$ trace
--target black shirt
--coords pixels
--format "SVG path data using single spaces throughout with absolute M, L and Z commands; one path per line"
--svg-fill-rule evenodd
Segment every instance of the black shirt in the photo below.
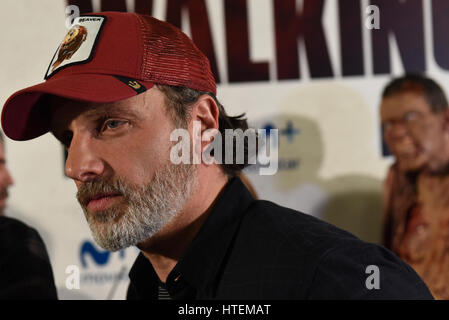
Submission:
M 0 217 L 0 299 L 57 299 L 57 293 L 54 281 L 52 269 L 44 243 L 36 230 L 15 219 L 6 217 Z
M 166 283 L 166 287 L 172 299 L 433 299 L 429 290 L 413 269 L 394 254 L 380 245 L 365 243 L 349 233 L 311 216 L 266 201 L 254 200 L 239 178 L 233 178 L 226 187 L 200 230 L 183 257 L 169 274 Z M 129 274 L 130 282 L 127 295 L 127 299 L 158 299 L 159 280 L 149 260 L 140 253 Z M 366 268 L 372 265 L 378 268 L 379 289 L 368 289 L 366 283 L 371 283 L 373 272 Z

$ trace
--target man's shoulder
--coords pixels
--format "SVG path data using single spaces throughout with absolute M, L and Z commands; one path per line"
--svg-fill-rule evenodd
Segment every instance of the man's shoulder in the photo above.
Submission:
M 45 260 L 48 260 L 48 255 L 42 239 L 38 231 L 19 220 L 10 217 L 0 216 L 0 251 L 5 258 L 8 252 L 10 254 L 15 254 L 23 250 L 33 253 L 36 257 L 40 257 Z
M 233 241 L 226 270 L 231 273 L 237 270 L 241 273 L 252 273 L 245 276 L 261 279 L 269 278 L 276 279 L 277 283 L 287 282 L 300 283 L 303 288 L 309 286 L 317 267 L 327 254 L 342 247 L 357 248 L 366 244 L 353 235 L 313 216 L 281 206 L 269 201 L 256 200 L 251 203 L 241 220 L 239 227 Z
M 309 254 L 313 253 L 320 255 L 332 248 L 350 245 L 364 245 L 366 244 L 352 234 L 318 218 L 305 213 L 288 208 L 269 201 L 257 200 L 251 204 L 242 220 L 241 231 L 245 233 L 256 233 L 268 235 L 264 239 L 264 243 L 271 242 L 278 244 L 282 242 L 285 245 L 289 245 Z
M 231 257 L 224 278 L 228 283 L 232 283 L 231 274 L 238 275 L 242 279 L 253 279 L 258 285 L 260 296 L 284 298 L 341 299 L 370 299 L 383 298 L 402 299 L 431 298 L 429 291 L 414 271 L 391 252 L 380 245 L 364 242 L 350 233 L 317 218 L 267 201 L 254 201 L 245 213 L 234 241 Z M 380 269 L 381 290 L 371 290 L 364 284 L 371 272 L 370 266 Z
M 7 217 L 0 217 L 0 268 L 3 272 L 0 276 L 0 299 L 57 299 L 57 293 L 54 281 L 53 273 L 45 245 L 39 234 L 35 229 L 16 219 Z
M 0 236 L 3 238 L 8 239 L 12 238 L 16 240 L 16 239 L 32 237 L 36 236 L 38 234 L 36 230 L 23 222 L 14 218 L 4 216 L 0 216 Z

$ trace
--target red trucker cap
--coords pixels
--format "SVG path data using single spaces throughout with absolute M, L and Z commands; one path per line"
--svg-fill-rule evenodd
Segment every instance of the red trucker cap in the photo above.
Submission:
M 207 58 L 182 31 L 168 23 L 149 16 L 132 13 L 114 12 L 101 12 L 84 15 L 75 19 L 73 24 L 55 53 L 45 74 L 45 82 L 26 88 L 15 93 L 6 101 L 2 111 L 1 122 L 5 135 L 14 140 L 27 140 L 35 138 L 49 131 L 50 118 L 41 97 L 49 94 L 71 99 L 99 103 L 108 103 L 126 99 L 150 89 L 155 84 L 161 84 L 187 87 L 216 95 L 216 84 Z

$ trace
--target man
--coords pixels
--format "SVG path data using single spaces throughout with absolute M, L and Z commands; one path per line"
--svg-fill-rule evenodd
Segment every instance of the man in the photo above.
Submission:
M 395 252 L 418 272 L 429 287 L 436 298 L 449 299 L 449 130 L 449 114 L 448 103 L 443 91 L 437 83 L 430 79 L 419 75 L 407 75 L 390 82 L 384 90 L 381 108 L 381 118 L 385 141 L 396 160 L 390 168 L 386 182 L 383 238 L 385 246 Z
M 0 205 L 2 212 L 0 218 L 0 300 L 21 299 L 56 299 L 57 295 L 53 277 L 53 273 L 45 246 L 40 236 L 36 230 L 15 219 L 3 216 L 3 212 L 6 206 L 6 200 L 8 196 L 7 188 L 14 183 L 6 166 L 6 159 L 5 155 L 3 134 L 0 132 L 0 176 L 1 198 Z
M 67 147 L 66 173 L 77 184 L 77 195 L 95 239 L 104 249 L 115 250 L 136 245 L 141 251 L 130 273 L 129 299 L 342 299 L 399 298 L 432 299 L 428 289 L 412 269 L 384 248 L 362 242 L 353 236 L 310 216 L 264 201 L 254 200 L 237 175 L 244 164 L 222 164 L 202 161 L 198 164 L 173 164 L 170 156 L 179 152 L 170 136 L 175 129 L 186 128 L 192 138 L 194 123 L 199 123 L 200 136 L 204 136 L 208 130 L 247 129 L 247 122 L 241 117 L 228 117 L 216 98 L 216 85 L 207 59 L 184 33 L 171 25 L 148 16 L 125 13 L 100 13 L 79 17 L 74 24 L 86 27 L 87 37 L 76 54 L 51 71 L 47 71 L 46 82 L 18 92 L 9 98 L 3 109 L 2 122 L 5 132 L 15 140 L 31 139 L 49 131 Z M 211 140 L 191 145 L 194 152 L 206 152 Z
M 13 180 L 6 165 L 6 159 L 4 149 L 4 140 L 3 135 L 4 134 L 0 133 L 0 216 L 3 216 L 6 207 L 8 195 L 8 188 L 13 184 Z

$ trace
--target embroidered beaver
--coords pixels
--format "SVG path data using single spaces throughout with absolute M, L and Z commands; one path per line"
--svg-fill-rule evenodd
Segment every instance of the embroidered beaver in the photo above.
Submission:
M 53 63 L 52 68 L 52 72 L 65 60 L 70 59 L 73 55 L 80 47 L 82 43 L 86 40 L 87 34 L 87 30 L 85 27 L 78 25 L 74 25 L 69 31 L 65 37 L 63 43 L 62 43 L 58 52 L 58 56 L 57 60 Z

